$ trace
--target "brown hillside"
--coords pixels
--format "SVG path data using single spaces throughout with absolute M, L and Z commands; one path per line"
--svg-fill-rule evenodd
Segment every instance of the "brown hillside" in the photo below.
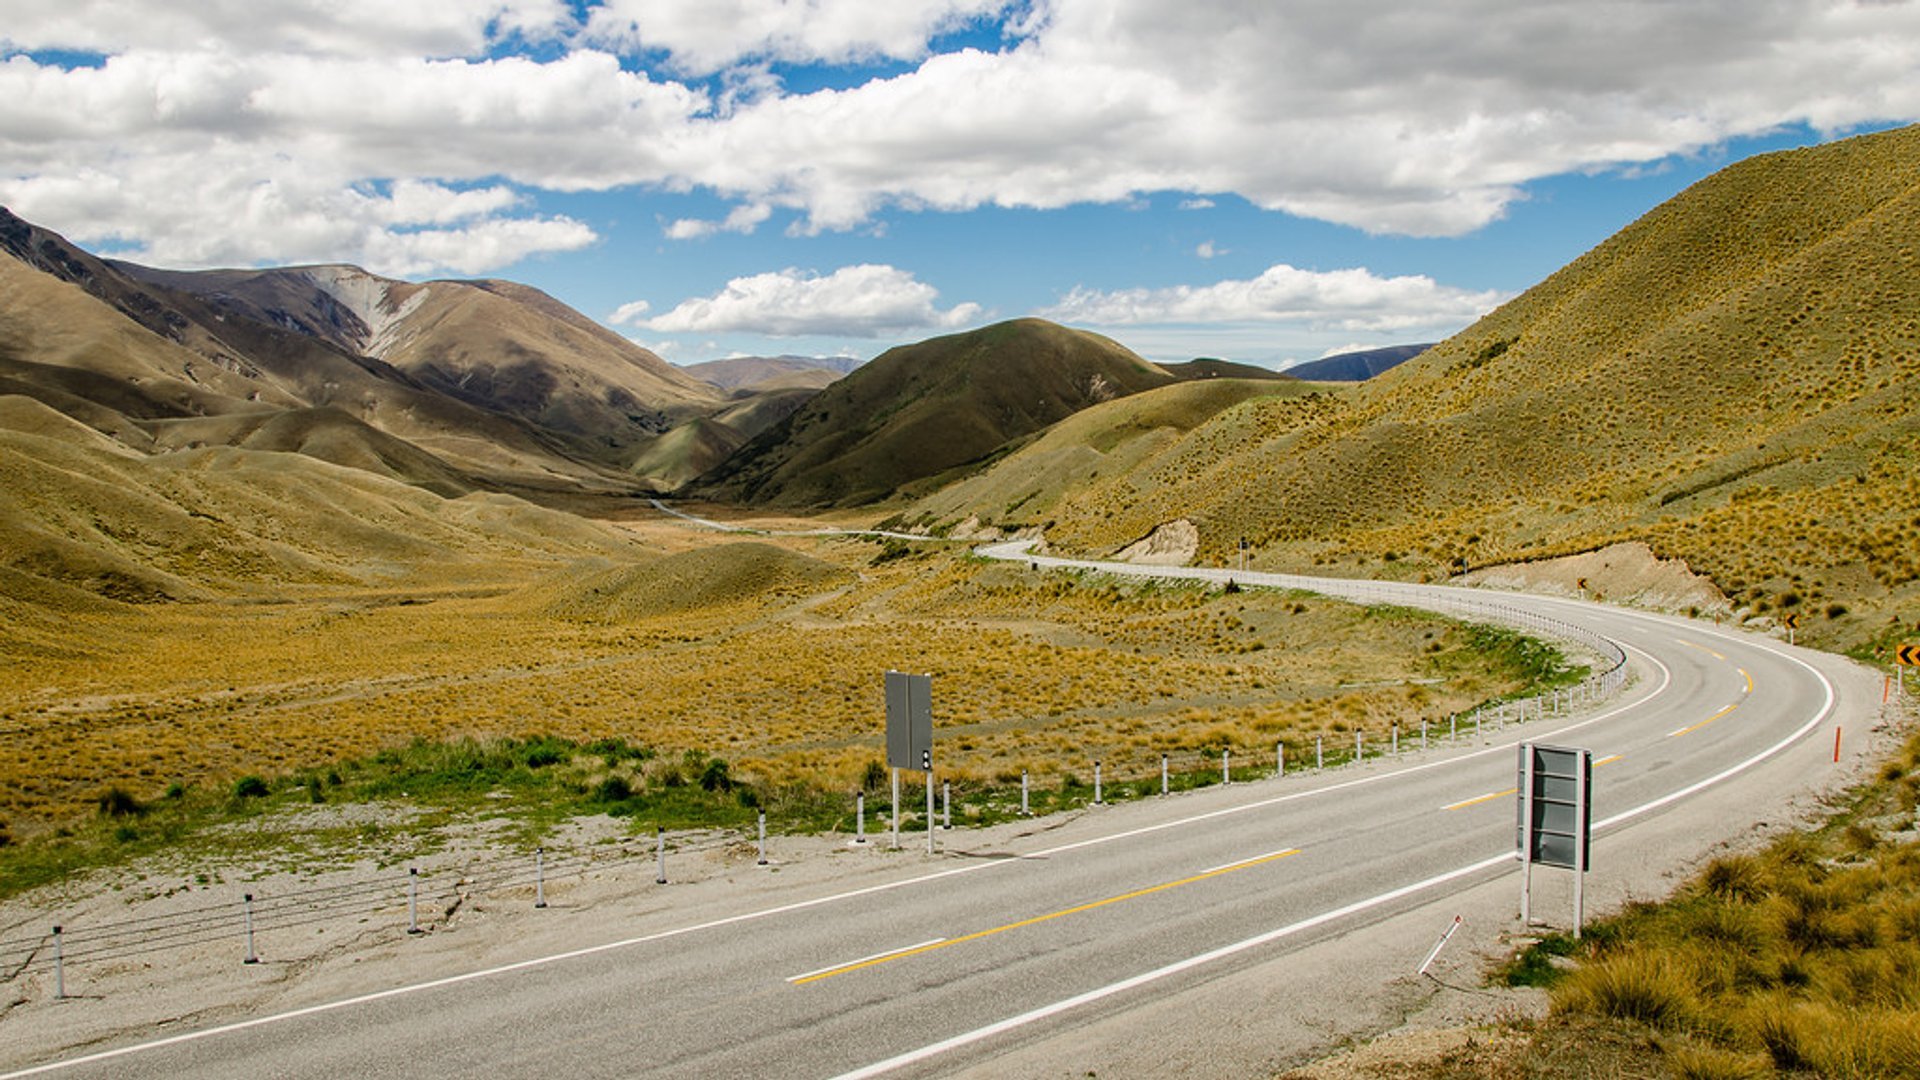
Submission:
M 1088 406 L 1172 382 L 1173 377 L 1109 339 L 1035 319 L 1023 319 L 892 349 L 820 392 L 789 419 L 763 433 L 694 487 L 708 497 L 780 506 L 847 506 L 883 500 L 910 484 L 981 461 L 1011 440 L 1027 436 Z
M 1125 475 L 1105 473 L 1056 507 L 1056 543 L 1109 552 L 1180 516 L 1200 525 L 1203 559 L 1224 560 L 1238 535 L 1254 538 L 1263 564 L 1296 568 L 1333 565 L 1435 578 L 1463 568 L 1593 549 L 1615 541 L 1640 540 L 1705 572 L 1741 606 L 1760 613 L 1805 612 L 1834 640 L 1879 640 L 1920 605 L 1920 359 L 1920 127 L 1745 160 L 1695 185 L 1514 301 L 1427 354 L 1336 397 L 1261 401 L 1222 414 Z

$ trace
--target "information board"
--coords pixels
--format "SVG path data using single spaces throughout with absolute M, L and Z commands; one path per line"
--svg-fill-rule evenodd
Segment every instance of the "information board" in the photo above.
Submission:
M 932 745 L 931 676 L 888 671 L 884 677 L 887 714 L 887 763 L 891 768 L 930 771 Z

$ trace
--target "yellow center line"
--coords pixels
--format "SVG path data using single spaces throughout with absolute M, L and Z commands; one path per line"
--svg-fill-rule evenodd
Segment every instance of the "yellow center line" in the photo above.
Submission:
M 1737 703 L 1728 705 L 1707 719 L 1691 725 L 1670 732 L 1667 737 L 1677 737 L 1691 732 L 1709 724 L 1729 713 L 1738 707 Z
M 1468 807 L 1518 793 L 1516 787 L 1502 791 L 1486 794 L 1444 806 L 1442 810 L 1453 810 Z
M 1745 679 L 1745 693 L 1751 695 L 1754 690 L 1754 680 L 1750 673 L 1744 668 L 1739 668 L 1738 670 Z
M 1708 653 L 1718 659 L 1723 660 L 1727 660 L 1726 656 L 1704 645 L 1682 639 L 1675 639 L 1679 644 L 1697 649 Z
M 787 980 L 794 985 L 800 985 L 965 943 L 1179 887 L 1277 860 L 1298 853 L 1300 849 L 1290 848 L 1182 878 L 1103 899 L 956 937 L 928 943 L 841 965 Z
M 1595 761 L 1593 764 L 1595 768 L 1615 762 L 1622 759 L 1623 755 L 1615 754 Z

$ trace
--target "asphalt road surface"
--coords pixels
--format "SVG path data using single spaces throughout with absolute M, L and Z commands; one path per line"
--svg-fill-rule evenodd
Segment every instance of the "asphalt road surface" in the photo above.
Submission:
M 612 1076 L 1257 1075 L 1355 1033 L 1392 1025 L 1395 1014 L 1431 991 L 1412 972 L 1456 914 L 1467 928 L 1437 968 L 1468 984 L 1477 977 L 1472 954 L 1520 927 L 1514 840 L 1515 745 L 1522 739 L 1593 749 L 1596 838 L 1587 894 L 1596 907 L 1671 887 L 1669 874 L 1828 778 L 1835 725 L 1861 732 L 1878 704 L 1879 683 L 1843 660 L 1707 624 L 1539 596 L 1233 574 L 1241 585 L 1311 586 L 1364 599 L 1433 606 L 1499 605 L 1505 617 L 1553 619 L 1610 639 L 1626 651 L 1631 680 L 1621 693 L 1573 713 L 1418 751 L 1410 732 L 1398 758 L 1318 773 L 1296 761 L 1286 777 L 1111 804 L 1018 831 L 940 833 L 940 856 L 907 846 L 833 882 L 755 889 L 692 909 L 671 902 L 582 940 L 578 950 L 415 986 L 381 986 L 370 971 L 366 995 L 38 1063 L 3 1076 L 139 1077 Z M 1570 924 L 1566 871 L 1536 870 L 1535 917 Z M 1225 578 L 1224 570 L 1127 571 Z M 1032 558 L 1042 573 L 1063 562 Z

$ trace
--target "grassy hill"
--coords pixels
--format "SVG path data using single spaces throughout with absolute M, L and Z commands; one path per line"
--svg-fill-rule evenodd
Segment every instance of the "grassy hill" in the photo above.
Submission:
M 0 635 L 0 654 L 26 647 L 15 632 L 105 600 L 132 603 L 236 597 L 281 598 L 314 589 L 368 589 L 431 579 L 442 584 L 493 578 L 502 564 L 536 564 L 593 555 L 630 555 L 634 546 L 603 526 L 502 495 L 474 493 L 452 501 L 365 470 L 329 464 L 302 454 L 214 447 L 149 456 L 132 451 L 30 398 L 0 396 L 0 595 L 12 615 Z M 35 637 L 35 648 L 50 645 L 56 635 Z
M 892 349 L 820 392 L 789 418 L 764 432 L 693 488 L 706 497 L 780 506 L 847 506 L 883 500 L 912 484 L 982 460 L 1011 440 L 1027 436 L 1090 405 L 1173 382 L 1173 377 L 1107 338 L 1034 319 L 1023 319 Z
M 1370 381 L 1332 395 L 1259 399 L 1221 413 L 1123 471 L 1106 471 L 1058 501 L 1048 539 L 1076 550 L 1111 551 L 1178 517 L 1200 526 L 1202 560 L 1226 560 L 1237 536 L 1253 539 L 1259 565 L 1435 578 L 1466 568 L 1588 550 L 1617 540 L 1641 540 L 1707 574 L 1740 606 L 1756 613 L 1803 612 L 1817 641 L 1884 642 L 1920 611 L 1920 240 L 1920 127 L 1741 161 L 1690 188 L 1453 339 Z
M 1009 532 L 1050 526 L 1057 505 L 1070 494 L 1097 484 L 1102 475 L 1126 475 L 1178 444 L 1182 436 L 1220 414 L 1251 401 L 1308 394 L 1326 389 L 1292 379 L 1205 378 L 1147 390 L 1135 395 L 1090 407 L 1052 426 L 983 472 L 967 477 L 917 502 L 901 520 L 916 527 L 944 529 L 973 518 Z

